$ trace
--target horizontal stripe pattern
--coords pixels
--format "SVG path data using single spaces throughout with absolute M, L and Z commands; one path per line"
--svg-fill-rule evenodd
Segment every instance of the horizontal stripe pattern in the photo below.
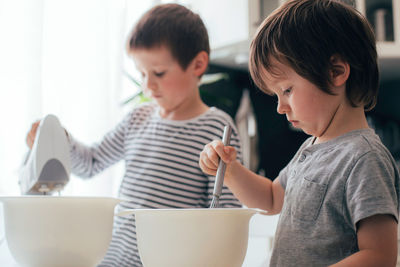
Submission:
M 113 164 L 121 160 L 125 161 L 125 173 L 119 191 L 119 196 L 129 201 L 120 204 L 118 209 L 153 208 L 204 208 L 210 206 L 215 181 L 215 177 L 205 175 L 201 170 L 198 163 L 200 154 L 206 144 L 214 140 L 222 140 L 224 125 L 230 124 L 233 130 L 230 144 L 238 150 L 238 160 L 242 160 L 240 142 L 237 130 L 231 118 L 225 112 L 213 107 L 203 114 L 193 119 L 182 121 L 165 120 L 159 117 L 157 105 L 151 104 L 145 104 L 135 109 L 126 116 L 113 130 L 106 134 L 102 141 L 90 147 L 79 143 L 70 135 L 72 172 L 82 177 L 92 177 Z M 99 266 L 103 267 L 116 266 L 142 266 L 137 248 L 134 218 L 115 217 L 113 236 L 107 255 Z M 223 187 L 220 203 L 221 207 L 242 207 L 227 187 Z

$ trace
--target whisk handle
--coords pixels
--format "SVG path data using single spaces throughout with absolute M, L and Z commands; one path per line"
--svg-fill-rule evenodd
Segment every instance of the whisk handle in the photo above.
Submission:
M 223 182 L 226 168 L 226 164 L 220 158 L 216 175 L 216 179 L 214 188 L 213 195 L 219 198 L 220 195 L 222 190 Z M 224 129 L 222 141 L 224 145 L 225 146 L 229 145 L 232 131 L 232 129 L 230 125 L 226 125 Z

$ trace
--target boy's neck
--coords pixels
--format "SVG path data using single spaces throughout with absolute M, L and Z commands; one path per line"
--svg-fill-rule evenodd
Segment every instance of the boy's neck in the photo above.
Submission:
M 335 116 L 325 132 L 320 136 L 316 138 L 314 144 L 322 143 L 328 141 L 344 134 L 355 130 L 369 128 L 363 107 L 359 107 L 355 108 L 349 105 L 345 105 L 340 107 L 335 115 Z
M 201 115 L 206 112 L 209 108 L 201 99 L 200 95 L 198 94 L 192 98 L 187 101 L 185 101 L 180 105 L 171 110 L 167 110 L 160 107 L 160 112 L 159 114 L 161 118 L 172 120 L 188 120 L 196 117 Z

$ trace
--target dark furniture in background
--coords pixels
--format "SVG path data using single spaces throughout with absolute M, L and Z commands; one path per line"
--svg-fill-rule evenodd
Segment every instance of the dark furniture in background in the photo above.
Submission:
M 382 141 L 390 151 L 398 163 L 400 163 L 400 74 L 398 79 L 388 80 L 382 80 L 380 85 L 377 105 L 372 111 L 367 113 L 368 121 L 371 127 L 375 129 L 376 132 L 380 137 Z

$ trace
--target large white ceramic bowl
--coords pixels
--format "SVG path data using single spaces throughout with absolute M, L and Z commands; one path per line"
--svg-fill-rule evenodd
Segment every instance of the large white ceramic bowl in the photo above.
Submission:
M 249 222 L 251 217 L 257 213 L 267 213 L 252 209 L 139 209 L 124 211 L 118 215 L 127 216 L 135 215 L 137 240 L 140 257 L 145 267 L 221 267 L 238 267 L 242 266 L 246 253 L 248 244 Z
M 3 204 L 5 232 L 6 238 L 11 253 L 19 265 L 33 267 L 89 267 L 96 266 L 103 258 L 108 248 L 111 239 L 115 206 L 121 201 L 115 198 L 93 197 L 63 197 L 41 196 L 22 196 L 20 197 L 0 197 L 0 200 Z

